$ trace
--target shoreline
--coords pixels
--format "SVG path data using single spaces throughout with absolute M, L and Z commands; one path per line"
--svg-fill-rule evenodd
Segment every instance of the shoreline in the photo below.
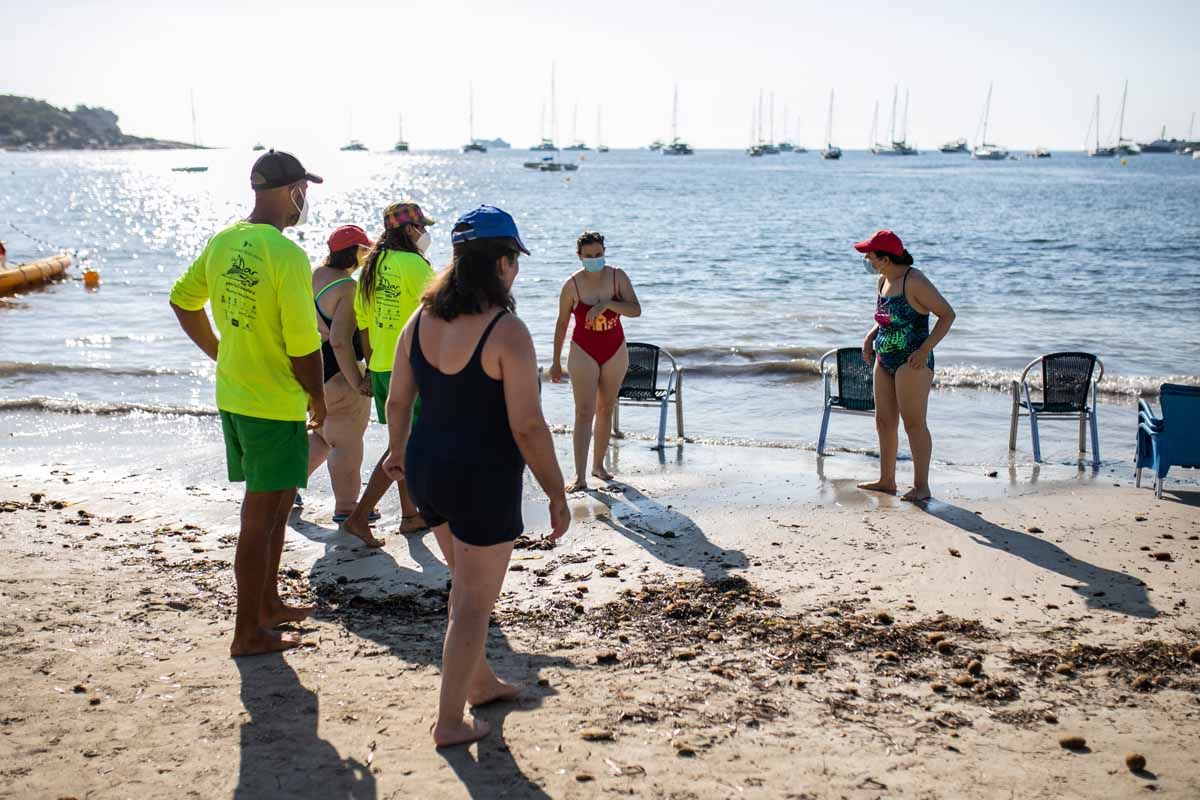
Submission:
M 988 479 L 976 470 L 934 469 L 935 502 L 926 510 L 853 487 L 874 462 L 854 455 L 818 460 L 811 453 L 686 445 L 661 459 L 641 442 L 621 442 L 615 451 L 621 485 L 570 498 L 574 524 L 559 547 L 516 549 L 488 642 L 499 672 L 529 686 L 520 701 L 479 712 L 494 725 L 493 736 L 471 749 L 437 753 L 424 733 L 435 712 L 446 575 L 431 536 L 397 536 L 394 492 L 383 503 L 385 549 L 368 552 L 335 531 L 326 481 L 315 481 L 289 527 L 282 568 L 288 596 L 318 602 L 318 615 L 299 626 L 307 644 L 284 655 L 229 660 L 238 489 L 224 482 L 221 452 L 203 422 L 179 429 L 167 459 L 158 439 L 128 428 L 101 451 L 74 429 L 46 434 L 72 440 L 42 458 L 8 458 L 0 474 L 0 594 L 5 600 L 3 679 L 23 686 L 6 710 L 0 739 L 11 752 L 0 774 L 0 795 L 57 796 L 255 796 L 587 797 L 611 791 L 646 797 L 930 797 L 1136 797 L 1152 783 L 1162 796 L 1185 798 L 1200 792 L 1200 766 L 1184 743 L 1200 735 L 1200 668 L 1185 657 L 1200 642 L 1199 491 L 1175 488 L 1173 501 L 1062 467 L 1017 467 L 1009 480 Z M 528 483 L 525 494 L 529 544 L 547 528 L 543 497 Z M 1145 754 L 1150 773 L 1131 774 L 1123 765 L 1127 750 Z M 1057 741 L 1068 734 L 1087 738 L 1084 751 L 1064 750 Z M 943 655 L 930 639 L 940 634 L 954 643 Z M 556 436 L 560 460 L 571 445 Z

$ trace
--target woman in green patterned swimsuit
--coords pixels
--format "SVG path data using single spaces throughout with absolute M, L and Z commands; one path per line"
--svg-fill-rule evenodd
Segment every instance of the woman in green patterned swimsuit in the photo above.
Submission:
M 928 477 L 933 442 L 925 420 L 934 367 L 933 349 L 948 332 L 955 318 L 954 310 L 923 273 L 912 267 L 913 259 L 894 232 L 882 230 L 853 247 L 863 254 L 867 271 L 878 276 L 875 323 L 863 341 L 863 357 L 869 363 L 874 363 L 874 384 L 875 416 L 880 448 L 880 478 L 876 481 L 860 484 L 862 489 L 892 493 L 898 491 L 895 477 L 899 421 L 903 420 L 914 463 L 913 487 L 900 499 L 917 502 L 931 497 Z M 938 316 L 933 331 L 929 330 L 929 313 Z

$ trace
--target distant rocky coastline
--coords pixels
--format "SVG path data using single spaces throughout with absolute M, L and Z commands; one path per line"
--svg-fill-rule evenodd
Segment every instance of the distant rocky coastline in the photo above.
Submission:
M 128 135 L 120 130 L 117 114 L 105 108 L 77 105 L 74 110 L 58 108 L 38 99 L 9 95 L 0 95 L 0 149 L 23 151 L 70 150 L 198 149 L 193 145 L 180 142 Z

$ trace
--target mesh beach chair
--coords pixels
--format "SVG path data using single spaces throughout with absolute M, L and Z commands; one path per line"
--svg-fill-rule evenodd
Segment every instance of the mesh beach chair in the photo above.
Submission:
M 824 456 L 829 421 L 832 413 L 839 413 L 874 416 L 875 408 L 873 396 L 873 365 L 864 361 L 861 347 L 845 347 L 828 351 L 821 357 L 820 364 L 824 387 L 824 407 L 817 448 L 818 455 Z M 837 393 L 833 394 L 833 378 L 836 373 Z M 833 366 L 828 365 L 832 358 Z
M 1152 468 L 1155 478 L 1155 497 L 1161 499 L 1164 478 L 1171 466 L 1200 467 L 1200 386 L 1189 386 L 1174 384 L 1163 384 L 1160 388 L 1161 417 L 1155 416 L 1151 407 L 1145 400 L 1139 400 L 1139 424 L 1137 440 L 1135 483 L 1140 488 L 1142 468 Z
M 1097 418 L 1097 384 L 1102 380 L 1104 372 L 1103 364 L 1095 355 L 1081 352 L 1059 352 L 1040 356 L 1025 367 L 1019 381 L 1012 381 L 1012 405 L 1010 429 L 1009 451 L 1015 451 L 1019 416 L 1029 416 L 1035 462 L 1042 462 L 1038 422 L 1049 419 L 1079 419 L 1079 453 L 1086 453 L 1086 434 L 1090 423 L 1093 466 L 1099 467 L 1100 460 Z M 1034 401 L 1028 378 L 1030 371 L 1040 363 L 1042 368 L 1042 400 Z
M 629 342 L 627 348 L 629 359 L 629 367 L 618 395 L 617 405 L 614 409 L 613 430 L 615 436 L 621 437 L 619 417 L 621 405 L 658 407 L 660 411 L 657 443 L 654 449 L 664 449 L 668 403 L 675 402 L 678 437 L 682 440 L 684 436 L 682 401 L 682 370 L 670 353 L 652 344 Z M 669 363 L 670 369 L 663 380 L 662 369 L 664 360 Z

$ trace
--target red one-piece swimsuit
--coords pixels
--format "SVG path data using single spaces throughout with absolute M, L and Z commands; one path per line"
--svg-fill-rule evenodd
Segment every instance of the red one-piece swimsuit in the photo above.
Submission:
M 573 310 L 575 323 L 572 335 L 572 342 L 580 347 L 601 366 L 616 354 L 625 341 L 620 315 L 607 310 L 600 314 L 589 325 L 587 315 L 593 306 L 578 301 Z M 613 300 L 619 300 L 616 269 L 613 269 Z M 574 278 L 572 278 L 578 297 L 583 297 Z

